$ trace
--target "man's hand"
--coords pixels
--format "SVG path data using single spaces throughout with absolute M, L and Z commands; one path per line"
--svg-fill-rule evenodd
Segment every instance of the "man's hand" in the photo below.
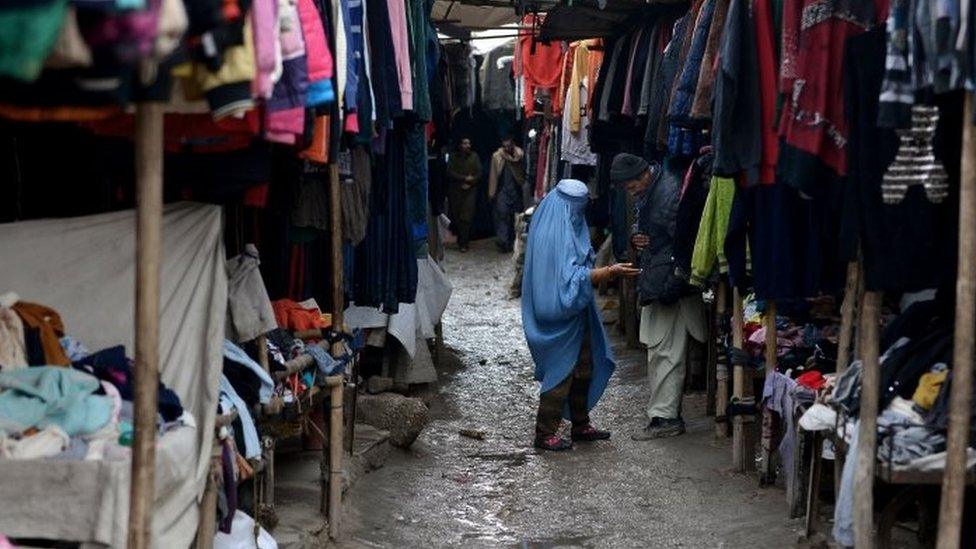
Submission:
M 472 186 L 466 183 L 462 183 L 461 188 L 464 190 L 469 190 L 471 187 Z
M 650 245 L 650 237 L 643 233 L 636 233 L 631 236 L 631 245 L 639 251 L 641 251 Z

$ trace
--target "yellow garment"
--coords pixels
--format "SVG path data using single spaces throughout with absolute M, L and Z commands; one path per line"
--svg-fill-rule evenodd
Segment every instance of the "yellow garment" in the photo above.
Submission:
M 582 82 L 584 78 L 588 79 L 590 72 L 591 54 L 590 47 L 600 43 L 599 39 L 593 39 L 576 42 L 570 81 L 567 94 L 565 108 L 570 109 L 570 131 L 577 134 L 581 129 L 582 113 L 581 109 L 586 107 L 580 103 L 580 91 Z M 587 82 L 591 88 L 594 82 Z
M 921 408 L 927 411 L 932 408 L 948 375 L 948 370 L 943 370 L 938 372 L 929 372 L 921 376 L 918 386 L 913 396 L 912 400 Z

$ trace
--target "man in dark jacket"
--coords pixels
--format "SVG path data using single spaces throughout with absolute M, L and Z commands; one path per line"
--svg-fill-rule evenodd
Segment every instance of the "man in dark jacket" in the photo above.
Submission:
M 674 261 L 674 245 L 676 222 L 682 182 L 681 173 L 666 166 L 651 165 L 636 155 L 621 153 L 614 158 L 610 173 L 613 183 L 635 197 L 635 225 L 630 243 L 640 252 L 639 265 L 638 293 L 642 305 L 640 340 L 648 347 L 648 376 L 650 384 L 650 397 L 646 412 L 649 424 L 631 436 L 636 441 L 680 435 L 686 430 L 680 411 L 686 365 L 688 337 L 704 342 L 705 331 L 702 299 L 700 294 L 689 288 L 687 275 Z

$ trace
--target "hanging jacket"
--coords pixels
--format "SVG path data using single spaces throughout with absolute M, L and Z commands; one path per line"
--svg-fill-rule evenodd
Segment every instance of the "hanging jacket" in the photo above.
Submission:
M 266 102 L 265 123 L 265 138 L 271 141 L 286 144 L 295 144 L 298 136 L 304 133 L 305 98 L 308 85 L 308 69 L 300 16 L 297 6 L 290 0 L 281 0 L 279 4 L 281 24 L 280 38 L 282 57 L 282 76 L 275 85 L 272 97 Z
M 332 85 L 331 79 L 333 75 L 333 59 L 322 23 L 321 17 L 314 4 L 313 0 L 298 0 L 298 10 L 305 47 L 305 55 L 307 63 L 308 85 L 306 92 L 305 106 L 314 107 L 330 103 L 335 100 L 335 92 Z

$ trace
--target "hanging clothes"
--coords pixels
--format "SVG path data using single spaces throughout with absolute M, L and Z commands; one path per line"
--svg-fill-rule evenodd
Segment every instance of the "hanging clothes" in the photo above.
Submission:
M 512 64 L 514 59 L 515 43 L 514 41 L 498 47 L 487 53 L 480 71 L 481 85 L 481 98 L 482 108 L 489 111 L 510 111 L 515 109 L 515 96 Z
M 698 82 L 690 113 L 691 118 L 697 120 L 710 120 L 712 115 L 712 105 L 718 60 L 718 52 L 723 34 L 730 4 L 730 0 L 717 0 L 705 49 L 702 59 Z
M 756 42 L 755 24 L 750 7 L 750 0 L 731 0 L 725 31 L 722 38 L 719 54 L 719 64 L 716 77 L 712 135 L 712 143 L 715 154 L 714 171 L 716 175 L 728 177 L 742 176 L 744 184 L 753 185 L 758 183 L 762 156 L 761 119 L 760 106 L 756 99 L 760 97 L 759 84 L 759 65 Z
M 522 96 L 523 106 L 526 116 L 532 116 L 535 111 L 534 101 L 536 89 L 555 89 L 559 83 L 563 68 L 561 46 L 556 42 L 545 44 L 535 41 L 535 36 L 526 32 L 520 32 L 518 44 L 522 74 L 527 81 Z M 533 28 L 542 23 L 542 16 L 530 14 L 523 17 L 522 28 Z
M 846 150 L 848 131 L 843 99 L 843 56 L 846 40 L 878 25 L 879 16 L 885 13 L 886 0 L 824 4 L 816 0 L 787 0 L 784 6 L 783 39 L 780 92 L 788 98 L 783 105 L 779 134 L 782 141 L 776 176 L 808 196 L 822 178 L 824 169 L 838 176 L 846 175 Z

